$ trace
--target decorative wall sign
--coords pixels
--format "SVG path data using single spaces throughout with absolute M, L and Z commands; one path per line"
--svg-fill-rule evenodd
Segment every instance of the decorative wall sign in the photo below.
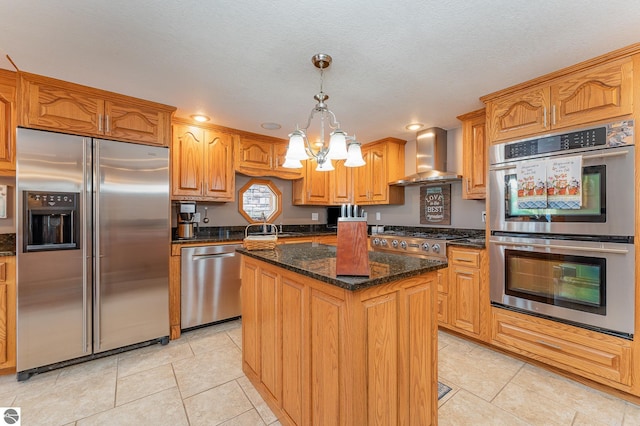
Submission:
M 450 210 L 451 204 L 451 184 L 443 184 L 445 185 L 423 186 L 420 189 L 420 224 L 447 225 L 451 225 L 451 214 Z

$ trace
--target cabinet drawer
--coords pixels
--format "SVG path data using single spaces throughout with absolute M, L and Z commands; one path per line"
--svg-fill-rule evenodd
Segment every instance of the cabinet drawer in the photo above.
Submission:
M 492 344 L 517 352 L 538 360 L 592 379 L 609 384 L 612 382 L 630 386 L 631 376 L 631 343 L 625 340 L 559 323 L 493 308 Z
M 449 262 L 452 265 L 471 267 L 480 268 L 480 251 L 466 251 L 462 250 L 452 249 L 450 252 Z

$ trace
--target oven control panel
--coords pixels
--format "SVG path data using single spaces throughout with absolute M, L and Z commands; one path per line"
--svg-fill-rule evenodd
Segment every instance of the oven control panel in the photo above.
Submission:
M 606 145 L 607 141 L 607 134 L 605 126 L 592 129 L 584 130 L 560 135 L 513 143 L 505 146 L 505 159 L 511 159 L 553 152 Z

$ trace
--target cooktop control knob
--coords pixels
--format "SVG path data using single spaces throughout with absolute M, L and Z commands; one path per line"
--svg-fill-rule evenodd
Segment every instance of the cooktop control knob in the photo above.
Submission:
M 422 244 L 422 250 L 428 252 L 430 249 L 430 245 L 426 242 Z
M 406 251 L 407 245 L 406 241 L 401 241 L 400 245 L 402 249 L 405 249 Z
M 395 248 L 397 248 L 399 244 L 398 240 L 393 240 L 392 242 L 392 246 Z
M 381 245 L 381 246 L 385 247 L 389 244 L 388 243 L 386 239 L 381 239 L 380 243 Z
M 373 244 L 374 245 L 376 246 L 380 244 L 380 239 L 376 237 L 375 239 L 374 237 Z
M 432 247 L 432 251 L 435 253 L 440 253 L 440 245 L 438 244 L 434 244 Z

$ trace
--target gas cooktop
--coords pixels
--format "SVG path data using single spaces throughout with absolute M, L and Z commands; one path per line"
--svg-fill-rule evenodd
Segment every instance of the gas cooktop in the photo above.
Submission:
M 457 234 L 430 232 L 386 231 L 380 234 L 375 234 L 370 237 L 371 246 L 374 251 L 383 251 L 401 254 L 402 253 L 428 258 L 441 259 L 446 259 L 446 241 L 451 240 L 466 238 L 466 234 Z

